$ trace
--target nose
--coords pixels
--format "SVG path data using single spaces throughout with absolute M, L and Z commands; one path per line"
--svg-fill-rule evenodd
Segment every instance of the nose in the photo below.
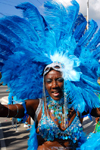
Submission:
M 53 80 L 52 83 L 52 88 L 54 88 L 58 87 L 58 84 L 56 80 Z

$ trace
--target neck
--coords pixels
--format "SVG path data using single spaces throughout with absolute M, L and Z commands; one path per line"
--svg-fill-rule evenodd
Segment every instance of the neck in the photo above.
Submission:
M 47 97 L 47 105 L 51 103 L 53 104 L 51 105 L 59 105 L 64 104 L 64 100 L 63 96 L 60 100 L 56 100 L 52 99 L 49 95 L 49 97 Z

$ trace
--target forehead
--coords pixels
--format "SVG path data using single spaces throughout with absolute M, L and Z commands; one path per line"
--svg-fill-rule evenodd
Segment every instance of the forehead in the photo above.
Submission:
M 54 70 L 52 70 L 46 74 L 45 77 L 46 78 L 57 78 L 62 77 L 62 73 L 58 71 Z

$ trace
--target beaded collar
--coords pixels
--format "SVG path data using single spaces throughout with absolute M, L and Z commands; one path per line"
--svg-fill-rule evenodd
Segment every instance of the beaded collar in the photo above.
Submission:
M 65 110 L 64 103 L 64 98 L 62 98 L 58 101 L 55 100 L 50 97 L 47 97 L 47 107 L 50 109 L 48 110 L 52 112 L 52 116 L 56 119 L 54 120 L 59 122 L 59 123 L 63 122 L 63 124 L 66 123 L 64 124 L 68 124 L 68 120 L 67 116 L 68 114 L 68 110 L 66 110 L 66 114 L 65 116 L 65 112 L 64 108 Z

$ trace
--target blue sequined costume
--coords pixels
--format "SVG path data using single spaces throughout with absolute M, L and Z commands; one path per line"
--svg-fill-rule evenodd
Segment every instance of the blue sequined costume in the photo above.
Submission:
M 40 102 L 36 112 L 36 116 L 38 116 L 39 111 L 41 108 L 42 106 L 42 115 L 40 120 L 38 124 L 39 132 L 39 133 L 43 138 L 44 139 L 47 141 L 52 141 L 56 138 L 65 140 L 70 139 L 75 143 L 83 134 L 83 129 L 78 116 L 77 114 L 76 116 L 72 122 L 70 126 L 67 127 L 65 131 L 61 131 L 59 127 L 57 126 L 58 125 L 53 122 L 55 121 L 52 121 L 49 115 L 47 116 L 45 115 L 44 110 L 44 103 L 40 98 Z

